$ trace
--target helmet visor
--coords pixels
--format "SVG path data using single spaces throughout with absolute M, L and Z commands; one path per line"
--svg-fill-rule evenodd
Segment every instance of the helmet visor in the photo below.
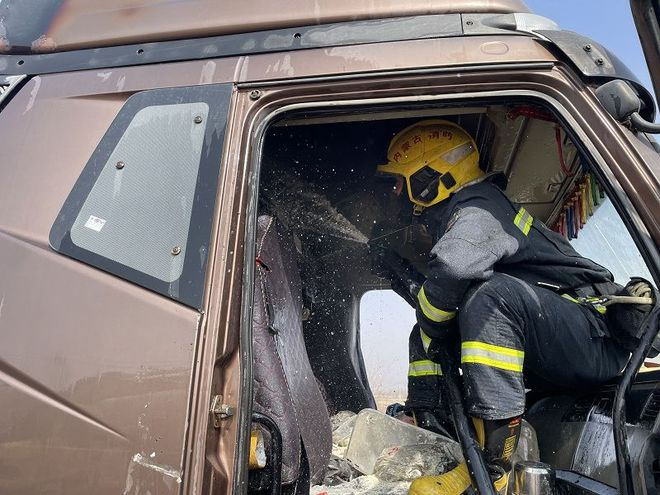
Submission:
M 451 165 L 455 165 L 461 161 L 475 150 L 474 146 L 471 142 L 467 142 L 453 149 L 448 151 L 441 156 L 442 160 Z
M 434 200 L 438 193 L 439 180 L 442 174 L 439 172 L 427 166 L 426 166 L 421 169 L 410 176 L 409 181 L 411 195 L 414 200 L 424 203 L 429 203 Z

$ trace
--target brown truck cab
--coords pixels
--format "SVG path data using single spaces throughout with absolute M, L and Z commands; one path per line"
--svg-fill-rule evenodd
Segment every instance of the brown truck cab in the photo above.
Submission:
M 484 171 L 504 174 L 507 195 L 567 238 L 580 237 L 606 202 L 617 222 L 600 224 L 601 239 L 590 254 L 613 260 L 637 259 L 657 285 L 660 281 L 660 156 L 654 138 L 655 99 L 604 46 L 531 13 L 521 0 L 322 2 L 184 2 L 3 0 L 0 4 L 0 405 L 0 494 L 106 494 L 309 493 L 310 485 L 322 484 L 330 455 L 332 414 L 378 407 L 363 356 L 379 350 L 361 348 L 360 299 L 367 291 L 389 289 L 391 283 L 370 266 L 368 241 L 378 238 L 423 273 L 430 241 L 376 173 L 394 133 L 419 119 L 439 118 L 458 122 L 476 138 Z M 659 372 L 645 358 L 658 329 L 656 318 L 645 328 L 620 380 L 601 390 L 561 395 L 529 395 L 526 418 L 538 434 L 540 460 L 555 468 L 562 493 L 656 494 L 660 486 Z M 660 80 L 657 1 L 631 1 L 657 92 Z M 262 469 L 250 463 L 251 430 L 264 431 L 267 461 Z

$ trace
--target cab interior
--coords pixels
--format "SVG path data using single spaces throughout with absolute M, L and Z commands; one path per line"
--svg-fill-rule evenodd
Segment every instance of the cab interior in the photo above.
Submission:
M 581 219 L 587 221 L 606 197 L 607 186 L 584 147 L 559 113 L 541 100 L 522 98 L 476 99 L 453 102 L 299 110 L 281 115 L 267 130 L 261 152 L 252 351 L 254 410 L 262 427 L 270 418 L 282 432 L 282 493 L 301 493 L 301 482 L 322 483 L 327 463 L 319 452 L 328 448 L 329 419 L 339 412 L 378 407 L 366 373 L 363 353 L 379 351 L 360 347 L 360 298 L 369 290 L 391 288 L 391 281 L 378 274 L 371 260 L 369 244 L 393 250 L 424 274 L 432 239 L 412 213 L 412 206 L 405 196 L 394 194 L 395 180 L 377 175 L 376 166 L 387 162 L 388 143 L 399 130 L 423 119 L 443 119 L 458 123 L 473 136 L 479 149 L 481 168 L 497 177 L 507 195 L 549 226 L 571 237 L 579 234 Z M 537 431 L 541 461 L 560 469 L 593 479 L 605 486 L 616 486 L 616 466 L 607 409 L 613 399 L 613 386 L 596 391 L 528 392 L 526 419 Z M 656 392 L 657 372 L 651 372 L 636 381 L 627 421 L 639 431 L 631 451 L 638 468 L 645 472 L 649 492 L 653 492 L 659 480 L 657 454 L 660 449 L 653 433 L 657 431 L 660 392 Z M 268 493 L 275 471 L 270 453 L 267 467 L 250 471 L 250 486 L 253 493 Z M 401 348 L 401 360 L 407 361 L 407 349 Z M 391 329 L 409 334 L 410 329 Z

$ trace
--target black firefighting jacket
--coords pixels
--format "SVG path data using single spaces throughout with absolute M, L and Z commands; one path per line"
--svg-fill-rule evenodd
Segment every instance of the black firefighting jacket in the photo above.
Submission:
M 477 282 L 488 280 L 494 272 L 501 272 L 521 279 L 531 284 L 553 288 L 559 293 L 570 293 L 582 296 L 607 293 L 617 289 L 612 274 L 602 266 L 578 254 L 561 235 L 548 229 L 542 222 L 532 217 L 526 209 L 511 202 L 491 180 L 486 179 L 462 188 L 440 204 L 425 210 L 421 218 L 434 240 L 427 279 L 418 295 L 417 318 L 423 330 L 432 338 L 442 338 L 454 324 L 457 311 L 469 288 Z

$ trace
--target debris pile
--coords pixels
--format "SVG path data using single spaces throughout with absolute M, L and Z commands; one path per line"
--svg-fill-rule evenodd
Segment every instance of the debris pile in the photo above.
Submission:
M 371 409 L 366 409 L 357 414 L 347 411 L 342 411 L 331 418 L 333 433 L 333 450 L 323 485 L 311 487 L 311 495 L 364 495 L 407 494 L 411 482 L 419 476 L 442 473 L 452 468 L 462 459 L 459 445 L 453 440 L 406 423 Z
M 406 423 L 371 409 L 365 409 L 358 414 L 348 411 L 343 411 L 332 417 L 333 448 L 323 485 L 312 486 L 310 495 L 406 495 L 412 481 L 422 476 L 442 474 L 454 468 L 463 459 L 460 446 L 456 441 Z M 514 463 L 526 460 L 538 460 L 539 453 L 535 430 L 523 420 L 520 442 L 514 456 Z

